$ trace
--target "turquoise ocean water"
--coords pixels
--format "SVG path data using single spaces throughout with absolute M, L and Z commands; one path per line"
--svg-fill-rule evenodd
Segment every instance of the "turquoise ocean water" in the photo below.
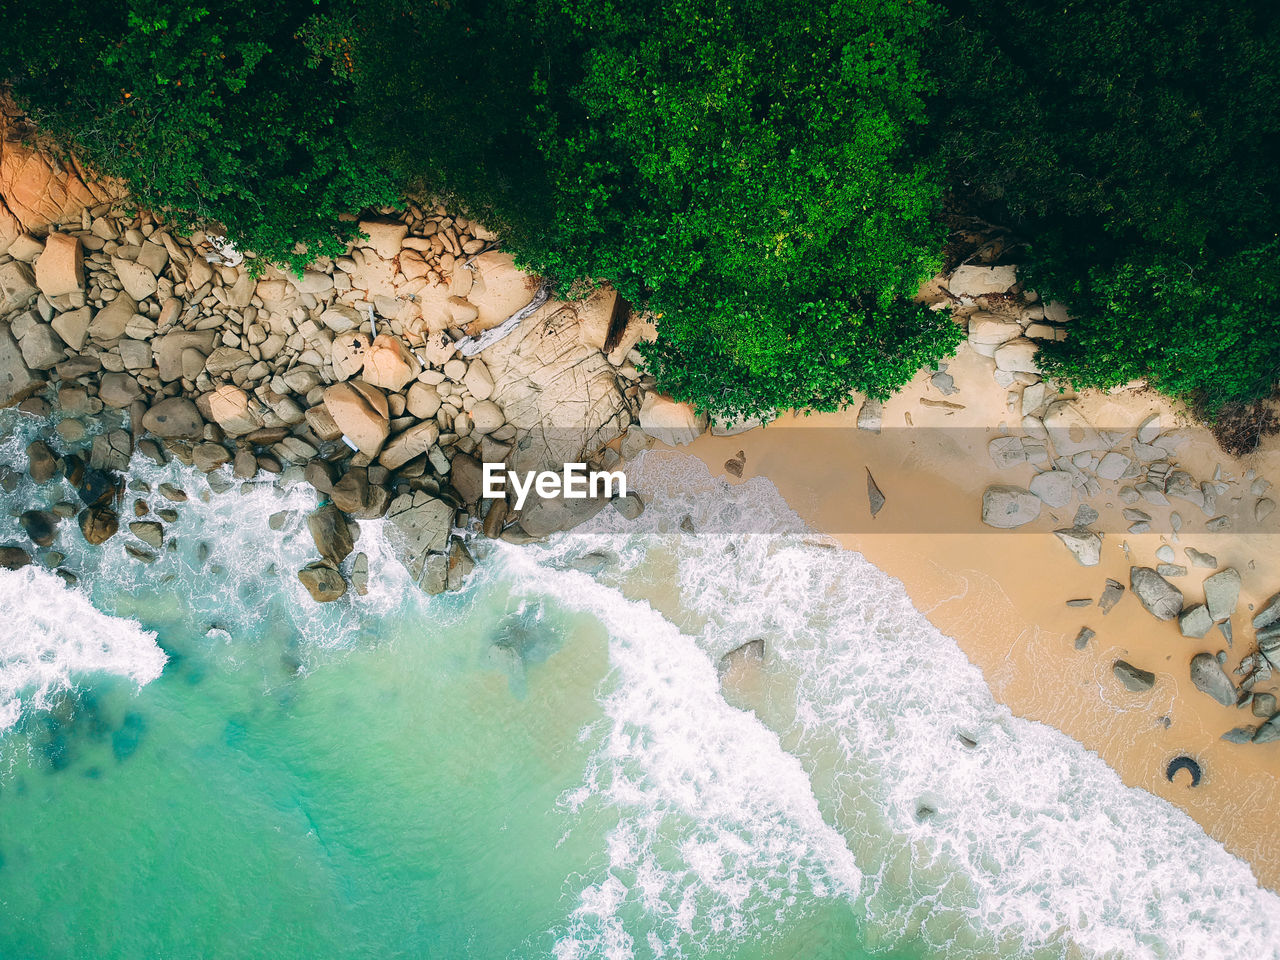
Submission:
M 370 554 L 372 592 L 322 607 L 311 603 L 293 573 L 313 551 L 303 518 L 315 494 L 258 482 L 212 498 L 194 472 L 134 462 L 135 479 L 179 482 L 191 495 L 158 562 L 146 567 L 124 555 L 125 533 L 93 550 L 66 521 L 57 544 L 81 579 L 75 589 L 37 568 L 0 577 L 0 958 L 647 958 L 1262 958 L 1280 956 L 1280 901 L 1182 812 L 1143 791 L 1127 789 L 1104 763 L 1055 730 L 1009 716 L 956 646 L 913 609 L 900 585 L 860 558 L 815 541 L 764 480 L 722 488 L 693 460 L 652 458 L 635 476 L 651 505 L 635 524 L 605 512 L 588 529 L 538 547 L 493 546 L 464 592 L 429 599 L 415 591 L 383 543 L 380 522 L 364 522 L 357 547 Z M 755 509 L 771 534 L 724 536 L 682 534 L 679 521 Z M 0 542 L 20 539 L 14 512 L 70 496 L 68 487 L 37 489 L 24 480 L 4 497 Z M 715 665 L 728 649 L 763 637 L 766 659 L 720 682 Z M 2 461 L 17 466 L 35 424 L 4 413 Z M 281 531 L 267 529 L 267 516 L 292 510 Z

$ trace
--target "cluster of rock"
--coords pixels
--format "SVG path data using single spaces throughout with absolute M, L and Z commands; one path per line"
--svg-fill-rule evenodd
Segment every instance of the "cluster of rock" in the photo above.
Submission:
M 519 272 L 482 227 L 439 207 L 386 210 L 358 221 L 363 237 L 342 257 L 316 262 L 300 276 L 255 266 L 216 235 L 181 236 L 145 213 L 131 219 L 104 203 L 41 235 L 23 232 L 0 249 L 0 402 L 43 417 L 56 405 L 65 413 L 88 416 L 119 409 L 128 426 L 89 439 L 74 415 L 30 450 L 32 477 L 62 471 L 82 493 L 81 528 L 93 543 L 116 535 L 124 472 L 135 450 L 161 464 L 172 457 L 206 472 L 215 488 L 264 474 L 312 483 L 324 501 L 308 521 L 321 558 L 299 574 L 317 600 L 333 600 L 347 589 L 340 567 L 353 552 L 347 522 L 384 516 L 406 566 L 423 589 L 433 592 L 458 587 L 472 563 L 462 536 L 471 530 L 519 542 L 569 528 L 602 507 L 604 503 L 532 497 L 519 514 L 481 496 L 481 463 L 502 463 L 514 470 L 559 469 L 568 461 L 609 469 L 649 444 L 651 435 L 686 443 L 708 426 L 686 406 L 657 395 L 637 368 L 636 342 L 653 333 L 649 319 L 631 312 L 608 286 L 573 304 L 548 300 L 537 279 Z M 129 527 L 145 560 L 149 539 L 163 538 L 142 515 Z M 96 485 L 81 489 L 86 470 Z
M 1063 399 L 1034 363 L 1039 341 L 1066 339 L 1069 317 L 1061 303 L 1040 304 L 1034 292 L 1021 289 L 1014 267 L 971 265 L 925 286 L 923 299 L 950 307 L 967 326 L 969 349 L 994 361 L 994 380 L 1008 391 L 1007 406 L 1018 429 L 1006 427 L 988 443 L 988 455 L 998 470 L 1034 469 L 1029 484 L 991 484 L 984 492 L 981 517 L 986 525 L 1007 530 L 1034 522 L 1046 511 L 1059 511 L 1078 501 L 1071 523 L 1052 531 L 1082 566 L 1100 563 L 1103 534 L 1094 529 L 1100 513 L 1086 501 L 1105 495 L 1119 499 L 1128 533 L 1167 532 L 1176 541 L 1198 515 L 1205 532 L 1221 532 L 1264 524 L 1275 510 L 1269 482 L 1250 471 L 1241 479 L 1226 477 L 1219 465 L 1211 478 L 1196 478 L 1178 463 L 1178 449 L 1188 438 L 1165 430 L 1155 414 L 1128 430 L 1103 430 L 1090 423 L 1073 400 Z M 1166 578 L 1186 577 L 1188 570 L 1168 543 L 1157 549 L 1157 566 L 1131 566 L 1129 588 L 1148 612 L 1161 621 L 1176 621 L 1183 636 L 1200 640 L 1216 625 L 1229 646 L 1232 641 L 1231 618 L 1240 597 L 1241 574 L 1228 566 L 1204 580 L 1204 602 L 1185 603 L 1183 592 Z M 1280 720 L 1272 693 L 1254 693 L 1255 686 L 1271 678 L 1272 656 L 1280 653 L 1280 601 L 1277 597 L 1255 618 L 1258 646 L 1234 672 L 1244 676 L 1237 686 L 1225 670 L 1226 652 L 1194 654 L 1189 663 L 1190 679 L 1198 689 L 1224 705 L 1250 706 L 1263 724 L 1235 728 L 1224 737 L 1235 742 L 1266 742 L 1280 737 Z M 1156 675 L 1121 659 L 1113 663 L 1114 676 L 1129 690 L 1140 691 L 1152 688 Z M 1098 603 L 1104 616 L 1120 601 L 1126 587 L 1108 578 Z M 1183 554 L 1192 566 L 1218 570 L 1214 556 L 1187 545 Z M 950 377 L 941 366 L 932 381 L 944 394 L 955 392 Z M 1096 634 L 1085 626 L 1075 639 L 1082 650 Z M 1091 598 L 1069 601 L 1069 605 L 1089 605 Z

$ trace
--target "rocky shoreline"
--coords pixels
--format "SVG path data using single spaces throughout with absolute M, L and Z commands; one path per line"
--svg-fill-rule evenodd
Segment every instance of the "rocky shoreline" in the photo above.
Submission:
M 651 444 L 653 435 L 673 440 L 695 435 L 707 425 L 687 408 L 658 396 L 636 368 L 635 344 L 653 328 L 606 287 L 574 304 L 550 300 L 537 280 L 518 271 L 485 229 L 438 207 L 382 211 L 358 222 L 364 238 L 345 257 L 317 262 L 300 277 L 254 265 L 214 234 L 178 235 L 145 213 L 130 218 L 108 201 L 83 210 L 77 220 L 14 236 L 0 258 L 0 404 L 41 419 L 61 413 L 27 449 L 27 471 L 41 485 L 63 474 L 82 500 L 23 520 L 36 548 L 58 521 L 76 515 L 85 540 L 100 545 L 121 533 L 131 557 L 149 563 L 164 544 L 166 514 L 137 498 L 132 521 L 121 523 L 127 467 L 135 452 L 161 464 L 174 458 L 205 473 L 214 491 L 260 477 L 312 484 L 321 503 L 307 520 L 320 557 L 297 573 L 317 602 L 365 588 L 368 558 L 354 552 L 351 522 L 386 516 L 391 539 L 416 583 L 428 593 L 459 589 L 473 565 L 468 540 L 481 535 L 520 543 L 569 528 L 606 506 L 605 501 L 533 496 L 517 514 L 505 501 L 481 498 L 481 463 L 504 463 L 516 471 L 557 469 L 572 461 L 607 470 Z M 26 544 L 6 544 L 2 561 L 11 568 L 31 559 Z M 112 427 L 90 439 L 84 418 L 100 418 L 113 411 Z M 632 515 L 641 505 L 631 496 L 617 508 Z

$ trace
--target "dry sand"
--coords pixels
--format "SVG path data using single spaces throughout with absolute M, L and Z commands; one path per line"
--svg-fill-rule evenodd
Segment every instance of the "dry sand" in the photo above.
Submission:
M 1102 482 L 1102 494 L 1087 501 L 1103 515 L 1095 527 L 1105 532 L 1100 566 L 1082 567 L 1051 531 L 1071 524 L 1078 499 L 1017 530 L 996 531 L 980 521 L 982 492 L 991 483 L 1027 484 L 1035 468 L 996 469 L 985 447 L 1002 422 L 1016 427 L 1019 417 L 1007 409 L 1006 391 L 991 380 L 992 364 L 964 347 L 949 367 L 960 393 L 944 398 L 923 374 L 885 406 L 884 429 L 879 435 L 855 429 L 856 412 L 788 418 L 732 438 L 704 435 L 686 449 L 733 482 L 722 464 L 742 450 L 745 454 L 744 480 L 764 474 L 806 521 L 903 581 L 914 603 L 981 668 L 995 696 L 1019 715 L 1057 727 L 1103 757 L 1129 785 L 1140 786 L 1180 806 L 1252 868 L 1262 884 L 1280 890 L 1280 744 L 1231 744 L 1219 738 L 1235 725 L 1260 723 L 1247 708 L 1223 707 L 1190 683 L 1188 665 L 1194 653 L 1228 651 L 1228 674 L 1254 648 L 1249 609 L 1280 589 L 1280 512 L 1261 525 L 1264 532 L 1207 533 L 1202 512 L 1181 500 L 1162 508 L 1138 504 L 1155 518 L 1151 534 L 1128 535 L 1115 483 Z M 1128 590 L 1130 564 L 1156 566 L 1155 550 L 1170 542 L 1189 574 L 1173 579 L 1190 604 L 1204 600 L 1200 582 L 1215 571 L 1190 566 L 1182 550 L 1187 545 L 1209 553 L 1244 575 L 1231 648 L 1215 627 L 1203 640 L 1183 638 L 1175 622 L 1156 621 Z M 1241 478 L 1249 468 L 1280 484 L 1280 444 L 1275 437 L 1243 462 L 1225 455 L 1204 430 L 1187 428 L 1189 442 L 1179 449 L 1176 464 L 1199 480 L 1210 480 L 1218 463 L 1227 477 Z M 1185 421 L 1169 402 L 1145 390 L 1115 395 L 1088 393 L 1077 398 L 1080 408 L 1097 427 L 1133 430 L 1149 413 L 1160 412 L 1165 431 Z M 1158 675 L 1154 690 L 1130 693 L 1113 677 L 1112 664 L 1120 657 Z M 1222 510 L 1241 513 L 1235 529 L 1254 528 L 1247 482 L 1219 500 Z M 1170 784 L 1164 774 L 1170 760 L 1183 753 L 1199 761 L 1204 779 L 1193 789 L 1184 771 Z M 1095 604 L 1109 576 L 1127 587 L 1121 602 L 1106 617 Z M 867 503 L 866 474 L 868 467 L 888 501 L 873 521 Z M 1083 625 L 1098 633 L 1084 651 L 1076 650 L 1073 641 Z M 1184 518 L 1184 529 L 1174 543 L 1169 518 L 1172 509 Z M 1068 608 L 1067 599 L 1087 597 L 1095 606 Z M 963 409 L 927 405 L 922 400 L 958 403 Z M 1256 691 L 1275 691 L 1270 680 Z

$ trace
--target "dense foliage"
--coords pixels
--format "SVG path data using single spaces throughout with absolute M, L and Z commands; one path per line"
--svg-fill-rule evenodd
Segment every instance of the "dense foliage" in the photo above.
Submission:
M 0 34 L 0 77 L 11 79 L 16 97 L 31 108 L 44 129 L 72 147 L 97 168 L 128 181 L 140 203 L 223 224 L 240 245 L 299 268 L 312 258 L 341 251 L 352 230 L 337 219 L 339 214 L 395 200 L 398 191 L 348 134 L 352 108 L 334 74 L 310 52 L 306 33 L 314 8 L 288 0 L 207 0 L 199 6 L 155 0 L 121 2 L 73 2 L 50 9 L 41 4 L 6 4 Z M 295 243 L 306 247 L 302 255 L 294 254 Z
M 964 200 L 996 221 L 1016 226 L 1031 243 L 1030 274 L 1041 291 L 1064 299 L 1075 317 L 1068 342 L 1045 349 L 1048 368 L 1080 385 L 1106 386 L 1140 376 L 1211 413 L 1223 403 L 1265 396 L 1280 373 L 1280 339 L 1275 335 L 1280 295 L 1274 280 L 1276 221 L 1280 206 L 1280 124 L 1280 9 L 1273 4 L 1124 0 L 955 0 L 949 5 L 954 18 L 941 30 L 945 95 L 937 101 L 936 127 Z
M 45 126 L 105 171 L 126 177 L 143 203 L 222 222 L 241 244 L 291 266 L 340 249 L 352 229 L 338 215 L 383 204 L 405 190 L 438 196 L 499 230 L 519 260 L 569 290 L 584 280 L 613 282 L 629 302 L 658 314 L 660 336 L 645 355 L 662 388 L 725 417 L 781 407 L 837 408 L 853 389 L 883 398 L 957 343 L 952 322 L 908 302 L 918 282 L 940 264 L 942 195 L 949 189 L 953 208 L 1013 227 L 1026 242 L 1028 274 L 1043 294 L 1066 300 L 1074 317 L 1069 341 L 1045 348 L 1046 369 L 1079 385 L 1107 386 L 1139 376 L 1207 411 L 1269 392 L 1280 368 L 1275 224 L 1280 197 L 1280 8 L 1260 3 L 1113 0 L 835 0 L 821 6 L 792 0 L 463 0 L 422 3 L 411 0 L 207 0 L 199 6 L 126 0 L 42 7 L 9 3 L 0 40 L 0 73 Z

